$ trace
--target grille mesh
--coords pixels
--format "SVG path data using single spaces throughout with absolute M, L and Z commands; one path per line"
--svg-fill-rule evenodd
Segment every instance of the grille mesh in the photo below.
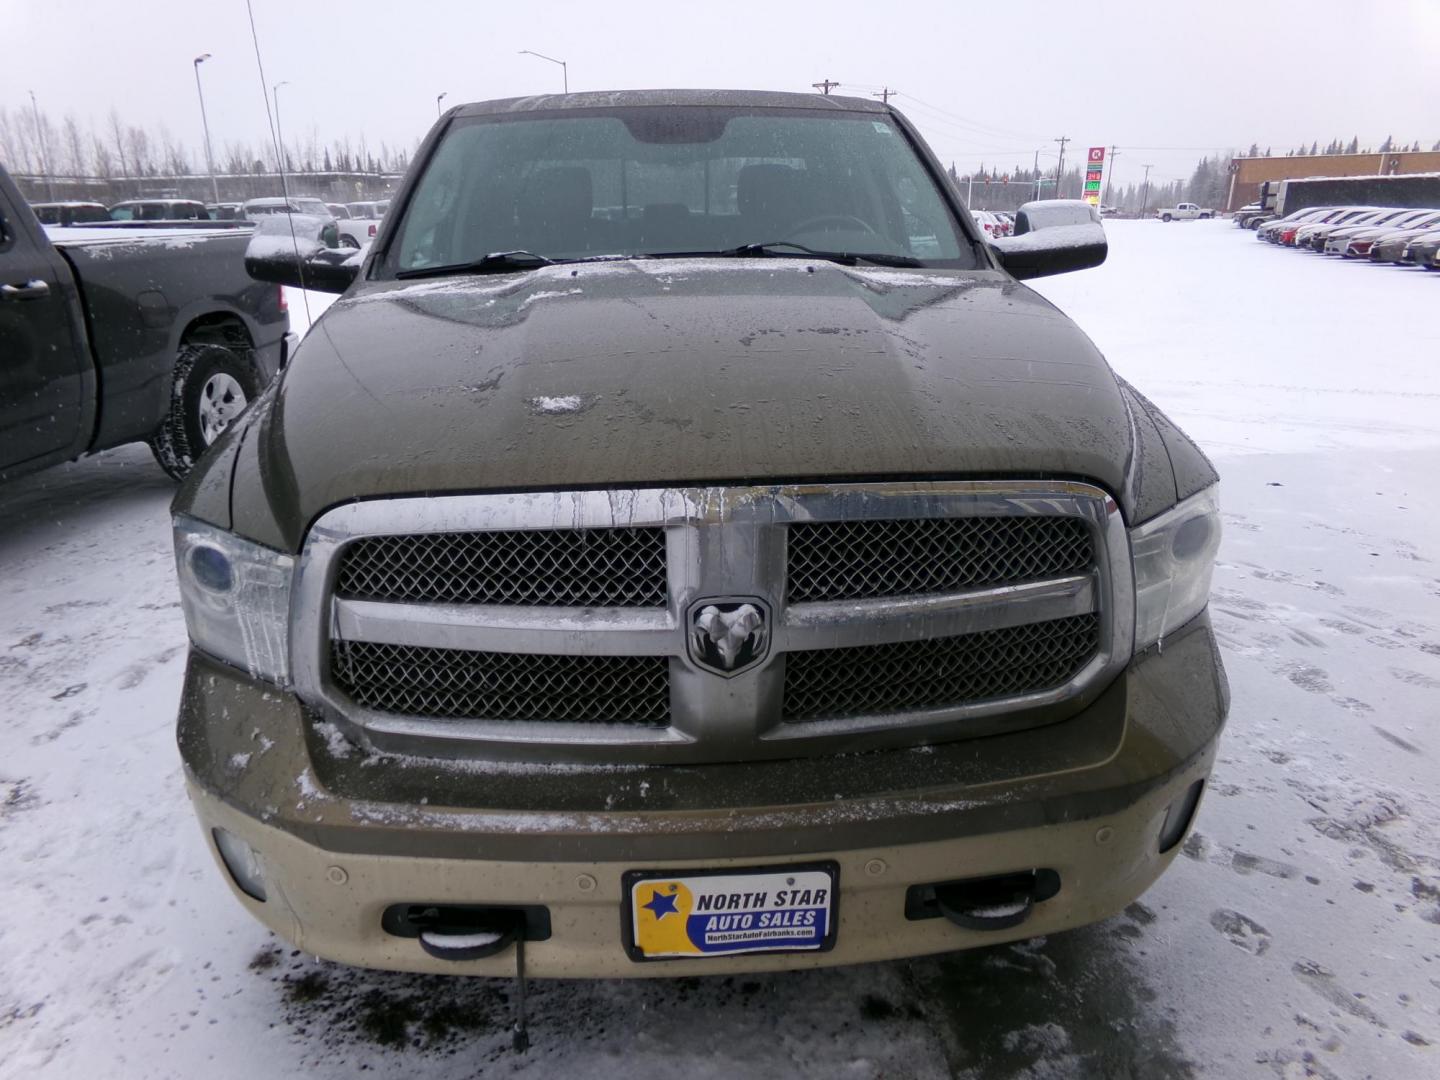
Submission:
M 910 642 L 793 652 L 787 654 L 782 714 L 787 721 L 808 721 L 946 707 L 1050 689 L 1070 679 L 1098 649 L 1099 616 L 1088 614 L 954 637 Z
M 1072 517 L 1007 516 L 988 517 L 798 523 L 788 527 L 787 599 L 791 602 L 835 601 L 944 592 L 1053 577 L 1087 570 L 1095 560 L 1090 534 L 1084 522 Z
M 570 656 L 499 653 L 366 642 L 332 641 L 330 666 L 335 683 L 361 706 L 395 714 L 442 718 L 667 726 L 670 720 L 668 661 L 665 657 Z
M 441 533 L 366 537 L 348 546 L 342 554 L 336 585 L 336 593 L 344 598 L 398 602 L 486 603 L 549 606 L 663 607 L 666 602 L 665 533 L 661 528 L 620 528 Z

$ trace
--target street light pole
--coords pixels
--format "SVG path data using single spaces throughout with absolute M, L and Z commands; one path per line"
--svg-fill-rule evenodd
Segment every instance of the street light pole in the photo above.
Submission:
M 564 93 L 568 94 L 568 67 L 565 61 L 532 51 L 532 50 L 519 50 L 520 55 L 530 55 L 557 64 L 562 67 L 562 84 L 564 89 Z
M 48 157 L 48 151 L 45 142 L 42 124 L 34 91 L 28 91 L 32 104 L 32 111 L 34 119 L 39 167 L 46 180 L 47 191 L 49 200 L 54 201 L 54 194 L 53 179 L 50 168 L 47 163 Z
M 448 92 L 441 92 L 436 98 L 437 119 L 439 118 L 442 112 L 441 107 L 441 102 L 448 96 Z
M 211 146 L 211 141 L 200 76 L 200 65 L 205 61 L 211 58 L 211 54 L 205 53 L 194 58 L 193 65 L 203 125 L 207 166 L 212 183 L 212 191 L 215 203 L 220 202 Z

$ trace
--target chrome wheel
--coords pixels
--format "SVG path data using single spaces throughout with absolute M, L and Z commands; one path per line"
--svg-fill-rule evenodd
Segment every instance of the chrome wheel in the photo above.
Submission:
M 202 390 L 198 404 L 200 427 L 206 446 L 210 445 L 244 409 L 248 403 L 243 387 L 232 375 L 218 371 L 207 380 Z

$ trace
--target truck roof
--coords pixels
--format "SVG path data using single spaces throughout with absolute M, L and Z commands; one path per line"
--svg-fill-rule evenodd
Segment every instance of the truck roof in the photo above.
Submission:
M 889 112 L 889 107 L 872 99 L 820 94 L 772 91 L 697 89 L 661 89 L 536 95 L 469 103 L 456 108 L 458 116 L 478 116 L 520 112 L 601 108 L 670 106 L 718 106 L 725 107 L 834 109 L 838 111 Z

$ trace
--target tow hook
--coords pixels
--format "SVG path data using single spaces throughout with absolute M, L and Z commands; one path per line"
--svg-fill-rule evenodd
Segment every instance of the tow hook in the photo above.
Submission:
M 1038 869 L 986 877 L 912 886 L 906 895 L 906 918 L 914 920 L 942 917 L 963 929 L 985 932 L 1007 930 L 1023 924 L 1033 913 L 1035 905 L 1056 895 L 1060 888 L 1059 874 L 1049 869 Z
M 423 951 L 437 959 L 460 962 L 498 955 L 514 945 L 516 958 L 516 999 L 515 1016 L 512 1026 L 512 1047 L 515 1053 L 524 1054 L 530 1047 L 526 1014 L 526 983 L 525 960 L 526 920 L 524 911 L 515 909 L 495 909 L 463 927 L 430 927 L 420 931 L 418 939 Z

